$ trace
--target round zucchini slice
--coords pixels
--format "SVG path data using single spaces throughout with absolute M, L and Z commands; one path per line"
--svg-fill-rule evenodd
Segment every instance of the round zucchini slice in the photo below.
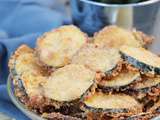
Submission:
M 156 77 L 152 78 L 153 77 L 148 77 L 139 82 L 137 82 L 132 86 L 132 90 L 133 88 L 134 90 L 143 92 L 147 93 L 153 89 L 151 88 L 159 88 L 160 90 L 160 77 Z
M 146 73 L 156 74 L 160 74 L 160 57 L 158 57 L 158 56 L 143 48 L 137 48 L 133 47 L 123 46 L 122 48 L 121 46 L 120 52 L 122 56 L 122 58 L 130 64 L 139 69 L 143 72 Z
M 91 44 L 89 44 L 85 46 L 73 57 L 72 62 L 72 63 L 76 64 L 80 64 L 84 65 L 94 71 L 98 72 L 102 72 L 107 74 L 111 73 L 110 74 L 115 70 L 120 69 L 118 68 L 118 64 L 119 64 L 123 63 L 121 61 L 121 57 L 119 53 L 116 49 L 108 49 L 103 47 L 99 47 L 95 45 Z
M 123 72 L 119 73 L 119 75 L 114 77 L 109 80 L 106 80 L 98 81 L 98 86 L 99 84 L 100 88 L 105 89 L 115 89 L 124 88 L 129 87 L 127 86 L 133 83 L 138 81 L 136 80 L 140 80 L 141 78 L 140 73 L 137 71 L 121 71 Z
M 95 73 L 89 69 L 88 69 L 82 65 L 71 64 L 69 65 L 65 65 L 67 66 L 58 69 L 54 72 L 53 73 L 49 78 L 44 86 L 44 93 L 45 97 L 52 99 L 59 102 L 70 102 L 81 98 L 82 95 L 91 87 L 94 82 L 95 77 Z
M 125 113 L 129 114 L 138 113 L 142 111 L 142 105 L 139 103 L 132 97 L 128 95 L 122 94 L 106 94 L 98 92 L 93 93 L 95 94 L 86 97 L 83 101 L 82 110 L 89 112 L 101 112 L 110 114 L 114 115 L 112 114 L 118 114 Z
M 108 26 L 106 27 L 99 32 L 95 34 L 94 39 L 94 43 L 101 46 L 106 46 L 110 48 L 115 48 L 119 49 L 119 48 L 124 45 L 138 47 L 144 46 L 143 45 L 142 41 L 138 39 L 138 41 L 136 38 L 134 34 L 130 31 L 128 31 L 122 28 L 115 26 L 110 26 L 108 27 Z
M 76 52 L 86 43 L 88 38 L 87 35 L 82 32 L 76 27 L 72 25 L 67 25 L 56 29 L 50 32 L 45 33 L 42 37 L 41 36 L 37 42 L 37 53 L 41 62 L 46 65 L 51 66 L 56 68 L 58 67 L 62 67 L 71 62 L 71 59 Z
M 25 91 L 29 96 L 40 95 L 41 93 L 41 88 L 40 86 L 46 81 L 46 77 L 44 76 L 45 72 L 37 63 L 37 59 L 34 55 L 34 50 L 25 45 L 23 45 L 19 47 L 9 61 L 9 65 L 10 71 L 11 73 L 15 84 L 17 84 L 22 87 L 22 85 L 25 89 Z

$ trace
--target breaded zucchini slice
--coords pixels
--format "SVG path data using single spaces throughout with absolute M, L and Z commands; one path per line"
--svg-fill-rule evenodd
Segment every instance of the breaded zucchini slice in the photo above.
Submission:
M 122 94 L 107 94 L 99 92 L 96 92 L 91 95 L 85 97 L 83 100 L 81 109 L 87 112 L 99 113 L 103 113 L 108 114 L 115 116 L 126 114 L 130 115 L 135 114 L 141 112 L 142 112 L 142 105 L 138 102 L 132 97 L 128 95 Z
M 159 89 L 159 95 L 160 93 L 160 76 L 158 77 L 147 77 L 143 78 L 143 80 L 139 82 L 136 82 L 132 87 L 133 90 L 145 93 L 148 93 L 152 91 L 153 93 L 153 89 Z
M 129 90 L 125 92 L 133 96 L 138 100 L 145 105 L 145 107 L 144 105 L 145 109 L 149 109 L 147 108 L 150 107 L 153 103 L 153 102 L 157 101 L 158 97 L 160 94 L 160 78 L 158 76 L 154 77 L 143 76 L 140 81 L 135 82 L 132 84 L 128 86 Z
M 40 87 L 46 80 L 45 76 L 42 74 L 46 74 L 45 73 L 41 67 L 37 64 L 37 59 L 34 54 L 34 50 L 29 47 L 26 45 L 21 45 L 15 52 L 11 58 L 10 57 L 9 64 L 9 68 L 15 84 L 22 82 L 22 85 L 25 89 L 26 93 L 30 96 L 38 95 L 41 94 L 41 87 Z
M 49 78 L 44 86 L 44 93 L 45 97 L 52 99 L 59 102 L 69 102 L 74 101 L 81 98 L 84 93 L 93 85 L 95 77 L 95 73 L 89 69 L 83 66 L 83 65 L 70 64 L 58 69 L 54 72 L 53 73 Z
M 51 31 L 46 33 L 40 37 L 37 41 L 37 53 L 39 57 L 39 60 L 46 65 L 54 67 L 61 67 L 65 65 L 70 63 L 71 61 L 72 56 L 86 43 L 88 38 L 87 35 L 80 31 L 80 29 L 72 25 L 65 25 L 67 26 L 63 26 Z
M 130 64 L 139 69 L 140 71 L 141 69 L 141 72 L 145 73 L 156 74 L 160 74 L 160 57 L 159 57 L 151 52 L 143 48 L 139 48 L 126 46 L 124 46 L 120 48 L 120 52 L 122 56 L 122 58 Z
M 141 81 L 136 82 L 130 86 L 130 90 L 128 91 L 132 91 L 129 93 L 133 94 L 131 95 L 136 97 L 134 98 L 136 98 L 146 106 L 144 107 L 148 109 L 148 107 L 150 107 L 153 103 L 153 102 L 157 101 L 157 100 L 160 95 L 160 78 L 158 76 L 154 77 L 149 77 L 145 76 L 147 77 L 143 77 Z
M 117 90 L 122 89 L 126 89 L 124 88 L 128 89 L 130 86 L 128 85 L 130 85 L 137 82 L 137 81 L 141 80 L 141 77 L 139 72 L 137 71 L 124 71 L 120 72 L 117 76 L 110 78 L 112 79 L 107 79 L 99 81 L 97 81 L 98 86 L 103 89 L 106 90 L 104 89 L 108 90 L 113 89 L 119 89 Z
M 108 49 L 103 47 L 99 47 L 93 44 L 88 44 L 85 46 L 73 57 L 72 62 L 72 63 L 76 64 L 80 64 L 84 65 L 92 70 L 97 72 L 101 72 L 107 74 L 112 74 L 112 72 L 116 71 L 121 68 L 117 67 L 120 65 L 118 64 L 122 64 L 122 60 L 120 55 L 118 51 L 115 49 Z
M 116 26 L 108 26 L 102 29 L 102 30 L 95 34 L 94 39 L 94 43 L 101 46 L 106 46 L 110 48 L 115 48 L 119 49 L 120 47 L 124 45 L 136 47 L 141 47 L 145 44 L 144 41 L 149 41 L 147 42 L 148 44 L 151 38 L 149 40 L 149 37 L 144 37 L 145 35 L 139 32 L 135 32 L 134 30 L 134 32 L 127 30 L 124 29 Z M 147 40 L 143 40 L 145 39 L 147 38 Z

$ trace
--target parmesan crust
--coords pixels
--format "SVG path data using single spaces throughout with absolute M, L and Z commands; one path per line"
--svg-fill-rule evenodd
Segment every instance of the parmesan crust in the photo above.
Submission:
M 122 94 L 106 94 L 99 92 L 95 92 L 92 96 L 86 97 L 86 99 L 84 101 L 85 106 L 89 109 L 86 110 L 91 111 L 92 111 L 94 108 L 96 112 L 96 108 L 97 110 L 97 112 L 101 112 L 99 111 L 98 110 L 102 109 L 103 112 L 109 112 L 109 110 L 115 111 L 113 110 L 119 110 L 125 113 L 125 110 L 124 109 L 128 110 L 128 112 L 131 111 L 138 112 L 142 111 L 142 105 L 138 102 L 132 97 L 128 95 Z
M 108 26 L 104 28 L 101 31 L 96 34 L 95 33 L 94 39 L 94 43 L 101 46 L 106 46 L 110 48 L 115 48 L 119 49 L 120 47 L 124 45 L 136 47 L 140 47 L 143 46 L 142 43 L 142 41 L 136 39 L 136 38 L 132 32 L 130 31 L 128 31 L 119 27 L 115 26 Z
M 72 63 L 77 64 L 82 64 L 86 66 L 92 70 L 98 72 L 103 72 L 103 73 L 113 70 L 121 59 L 119 52 L 115 49 L 108 49 L 103 47 L 99 47 L 92 44 L 89 44 L 85 46 L 73 57 L 72 62 Z
M 65 65 L 70 63 L 71 61 L 72 56 L 87 42 L 88 37 L 76 27 L 72 25 L 67 25 L 69 26 L 63 26 L 61 27 L 46 33 L 41 37 L 38 39 L 37 44 L 37 50 L 40 61 L 45 64 L 49 66 L 57 67 L 61 67 Z
M 40 86 L 44 83 L 46 78 L 44 77 L 42 73 L 43 73 L 42 69 L 37 63 L 37 59 L 34 55 L 34 50 L 25 45 L 22 45 L 17 49 L 15 53 L 11 58 L 9 62 L 10 72 L 15 71 L 16 73 L 17 74 L 13 76 L 15 80 L 16 79 L 21 79 L 24 87 L 25 87 L 26 92 L 29 96 L 33 96 L 36 95 L 41 94 L 41 90 Z
M 113 87 L 113 88 L 126 86 L 134 82 L 135 82 L 135 81 L 140 79 L 140 73 L 138 72 L 130 71 L 126 71 L 128 72 L 123 72 L 119 73 L 119 75 L 110 79 L 111 80 L 103 80 L 99 83 L 101 86 L 108 87 Z
M 97 108 L 109 109 L 113 109 L 128 108 L 133 108 L 131 107 L 139 105 L 139 103 L 131 97 L 126 95 L 127 96 L 121 95 L 102 95 L 96 94 L 94 95 L 89 99 L 85 101 L 85 105 L 86 103 L 89 107 L 90 106 Z M 126 104 L 127 103 L 129 104 Z
M 148 88 L 155 87 L 159 85 L 160 85 L 160 77 L 149 78 L 149 77 L 143 80 L 144 81 L 139 82 L 132 87 L 136 90 L 138 90 Z
M 52 99 L 60 102 L 69 101 L 75 100 L 80 98 L 91 86 L 93 84 L 94 76 L 95 78 L 95 73 L 81 65 L 80 65 L 71 64 L 59 69 L 53 73 L 47 81 L 44 87 L 45 96 Z

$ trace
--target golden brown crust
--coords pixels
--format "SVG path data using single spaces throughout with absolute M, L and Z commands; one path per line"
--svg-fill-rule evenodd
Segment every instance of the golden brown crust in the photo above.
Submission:
M 129 71 L 136 71 L 134 72 L 139 71 L 139 69 L 134 67 L 134 66 L 125 61 L 123 61 L 123 68 Z
M 9 60 L 9 61 L 8 65 L 10 70 L 14 68 L 14 65 L 15 61 L 21 54 L 26 53 L 31 53 L 34 51 L 32 49 L 27 46 L 27 45 L 24 44 L 20 46 L 14 53 Z
M 80 31 L 80 29 L 72 25 L 66 25 L 46 33 L 41 37 L 37 40 L 37 47 L 36 49 L 38 57 L 39 55 L 39 60 L 43 63 L 49 66 L 56 67 L 62 67 L 65 65 L 70 63 L 71 61 L 72 56 L 86 43 L 87 43 L 88 39 L 87 35 Z
M 119 49 L 121 46 L 126 45 L 136 47 L 140 47 L 142 46 L 141 41 L 137 40 L 133 34 L 132 33 L 132 32 L 116 26 L 108 26 L 104 28 L 100 31 L 94 35 L 94 43 L 98 45 L 106 46 L 110 48 L 115 48 Z
M 95 74 L 95 72 L 94 72 L 82 65 L 74 64 L 69 64 L 71 65 L 66 65 L 66 66 L 57 70 L 51 75 L 46 83 L 43 88 L 44 88 L 44 92 L 45 96 L 54 100 L 61 102 L 69 102 L 73 101 L 77 99 L 80 99 L 83 94 L 94 84 Z
M 79 101 L 77 100 L 73 101 L 69 103 L 69 102 L 64 103 L 52 100 L 52 99 L 47 98 L 43 96 L 38 95 L 32 96 L 28 96 L 25 91 L 21 88 L 20 88 L 17 86 L 15 86 L 14 91 L 15 91 L 15 95 L 20 101 L 21 102 L 30 110 L 35 112 L 40 115 L 44 113 L 59 112 L 61 112 L 61 114 L 72 116 L 84 116 L 82 112 L 79 108 Z
M 81 105 L 81 109 L 86 112 L 89 113 L 93 113 L 93 114 L 97 113 L 101 115 L 105 115 L 104 114 L 114 117 L 123 115 L 127 115 L 128 116 L 136 114 L 142 112 L 142 105 L 135 99 L 128 95 L 122 94 L 121 93 L 117 94 L 110 94 L 99 92 L 92 91 L 90 92 L 89 92 L 83 97 Z M 123 100 L 122 101 L 118 101 L 121 100 L 118 98 L 123 98 Z M 127 102 L 128 104 L 124 105 L 121 105 Z M 98 100 L 97 104 L 95 103 L 96 101 L 94 100 Z M 114 100 L 111 102 L 110 99 Z M 116 103 L 112 103 L 113 101 Z M 130 101 L 131 103 L 130 105 L 129 103 Z M 98 101 L 101 100 L 103 101 Z M 112 104 L 113 104 L 113 106 L 111 105 Z M 104 107 L 107 106 L 109 107 Z M 112 109 L 111 106 L 113 107 Z
M 105 79 L 98 82 L 97 81 L 98 87 L 98 88 L 102 89 L 103 92 L 107 92 L 118 91 L 116 92 L 121 91 L 125 91 L 131 89 L 135 82 L 136 84 L 139 81 L 141 81 L 141 78 L 139 73 L 138 72 L 134 72 L 130 71 L 128 72 L 122 72 L 117 76 L 110 79 Z
M 23 45 L 19 47 L 12 56 L 10 60 L 9 61 L 9 66 L 11 74 L 14 80 L 14 83 L 16 83 L 16 80 L 20 79 L 24 88 L 25 88 L 26 92 L 31 96 L 38 95 L 42 94 L 42 90 L 41 87 L 46 80 L 46 76 L 45 76 L 47 72 L 41 67 L 37 64 L 37 59 L 34 54 L 34 50 L 27 46 L 27 45 Z
M 101 47 L 90 43 L 91 44 L 87 44 L 80 49 L 77 53 L 77 54 L 74 55 L 72 59 L 72 64 L 82 64 L 89 68 L 90 69 L 96 72 L 101 72 L 106 74 L 107 75 L 115 75 L 121 68 L 121 63 L 122 60 L 118 50 L 114 49 L 109 49 L 105 47 Z
M 121 61 L 119 65 L 118 63 L 120 70 L 119 68 L 117 72 L 115 68 L 115 70 L 116 74 L 113 74 L 114 72 L 111 74 L 113 75 L 106 75 L 99 73 L 96 74 L 96 81 L 98 85 L 104 92 L 109 91 L 111 92 L 113 89 L 113 91 L 115 90 L 116 91 L 127 90 L 131 88 L 132 88 L 133 84 L 138 82 L 141 81 L 141 76 L 139 70 L 136 68 L 135 68 L 124 61 Z M 115 86 L 109 87 L 109 83 L 110 84 L 114 85 L 112 84 L 118 85 L 117 82 L 120 81 L 118 82 L 122 84 L 124 82 L 122 81 L 126 82 L 127 84 L 127 81 L 123 81 L 126 80 L 127 80 L 128 77 L 131 77 L 132 76 L 134 80 L 132 81 L 131 79 L 131 83 L 125 85 Z M 115 80 L 118 80 L 115 84 L 114 82 Z M 124 79 L 123 78 L 124 75 L 125 77 L 126 79 Z M 127 77 L 128 73 L 130 76 Z M 107 86 L 108 83 L 108 88 Z M 121 78 L 123 79 L 119 79 Z M 106 82 L 106 86 L 105 84 Z
M 118 76 L 121 71 L 122 71 L 123 67 L 123 60 L 120 60 L 117 64 L 115 68 L 110 71 L 106 72 L 105 74 L 106 76 L 104 77 L 110 78 Z

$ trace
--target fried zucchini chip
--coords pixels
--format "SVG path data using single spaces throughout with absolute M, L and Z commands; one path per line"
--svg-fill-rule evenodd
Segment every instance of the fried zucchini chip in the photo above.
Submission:
M 110 90 L 114 89 L 118 90 L 122 89 L 120 90 L 124 89 L 123 90 L 129 89 L 130 85 L 134 83 L 135 83 L 141 79 L 140 73 L 137 71 L 123 71 L 119 73 L 120 74 L 116 76 L 111 78 L 112 79 L 107 80 L 97 81 L 98 86 L 102 89 L 105 90 Z
M 46 77 L 44 75 L 45 73 L 41 67 L 37 64 L 37 59 L 34 54 L 34 50 L 30 48 L 26 45 L 21 45 L 15 52 L 9 61 L 9 66 L 11 74 L 14 80 L 15 84 L 18 84 L 22 82 L 22 85 L 25 89 L 26 93 L 30 96 L 38 95 L 41 94 L 41 86 L 46 80 L 45 81 Z
M 54 67 L 61 67 L 65 65 L 70 63 L 71 61 L 72 56 L 86 43 L 88 38 L 87 35 L 82 32 L 76 27 L 72 25 L 66 25 L 49 32 L 45 33 L 43 36 L 38 39 L 37 44 L 37 53 L 39 57 L 40 61 L 46 65 Z
M 44 87 L 44 91 L 45 97 L 52 99 L 59 102 L 70 102 L 81 98 L 84 93 L 91 87 L 94 82 L 95 77 L 95 73 L 88 69 L 82 65 L 70 64 L 71 65 L 67 65 L 64 67 L 60 68 L 53 73 L 49 78 L 46 83 Z
M 142 32 L 141 34 L 139 33 L 134 32 L 134 35 L 132 31 L 129 31 L 119 27 L 115 26 L 108 26 L 106 27 L 96 34 L 95 33 L 94 39 L 94 43 L 101 46 L 106 46 L 110 48 L 115 48 L 119 49 L 120 47 L 124 45 L 136 47 L 141 47 L 146 43 L 142 42 L 145 41 L 144 38 L 144 34 L 142 38 Z M 149 41 L 148 39 L 147 41 Z
M 99 92 L 96 92 L 91 95 L 87 96 L 85 96 L 84 100 L 83 100 L 81 109 L 87 112 L 100 113 L 104 114 L 103 113 L 115 116 L 120 116 L 118 115 L 126 114 L 130 115 L 135 114 L 141 112 L 142 112 L 142 105 L 138 102 L 132 97 L 128 95 L 122 94 L 107 94 Z
M 80 64 L 84 65 L 92 70 L 97 72 L 101 72 L 107 74 L 113 74 L 111 73 L 115 71 L 115 70 L 119 69 L 118 66 L 120 65 L 117 65 L 122 63 L 121 57 L 119 53 L 116 49 L 108 49 L 103 47 L 99 47 L 93 44 L 89 44 L 85 46 L 73 57 L 72 62 L 72 63 L 76 64 Z
M 159 93 L 156 94 L 160 94 L 160 77 L 147 77 L 145 78 L 141 81 L 134 84 L 132 87 L 133 90 L 138 91 L 144 93 L 148 93 L 152 91 L 153 93 L 153 89 L 157 89 L 155 88 L 159 89 Z
M 155 77 L 141 76 L 141 80 L 136 82 L 135 82 L 129 86 L 127 87 L 129 88 L 128 91 L 125 92 L 135 97 L 139 102 L 143 103 L 144 107 L 144 111 L 145 110 L 151 107 L 154 103 L 155 102 L 157 101 L 158 97 L 160 94 L 160 80 L 159 82 L 160 78 L 157 76 Z
M 130 64 L 139 69 L 140 71 L 141 69 L 141 72 L 145 73 L 156 74 L 160 74 L 160 57 L 159 57 L 151 52 L 147 50 L 144 48 L 140 48 L 132 47 L 124 46 L 120 48 L 120 52 L 122 56 L 122 58 Z

